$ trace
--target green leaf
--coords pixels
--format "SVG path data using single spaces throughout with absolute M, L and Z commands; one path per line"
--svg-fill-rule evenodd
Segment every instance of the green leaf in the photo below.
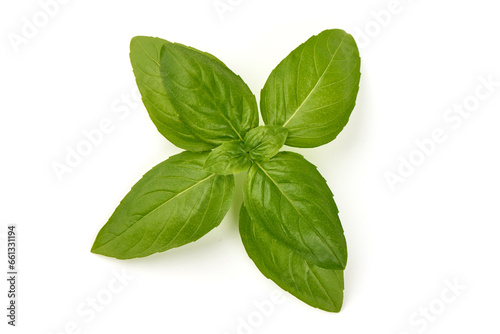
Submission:
M 309 262 L 327 269 L 344 269 L 347 261 L 347 247 L 341 224 L 338 215 L 338 210 L 334 201 L 333 196 L 324 179 L 313 165 L 298 154 L 290 152 L 281 152 L 268 161 L 260 162 L 254 162 L 248 173 L 244 191 L 244 202 L 252 219 L 260 222 L 273 237 L 279 240 Z
M 251 165 L 251 161 L 245 148 L 244 144 L 240 141 L 233 141 L 229 142 L 225 142 L 211 152 L 208 157 L 204 165 L 204 170 L 215 173 L 224 175 L 231 174 L 235 174 L 245 170 Z
M 311 306 L 332 312 L 339 312 L 342 306 L 344 285 L 343 270 L 325 269 L 308 262 L 292 249 L 274 237 L 262 226 L 261 222 L 255 221 L 251 219 L 244 205 L 241 206 L 239 228 L 242 241 L 249 256 L 261 272 L 268 278 L 274 281 L 277 285 Z
M 203 171 L 203 165 L 209 153 L 183 152 L 170 158 L 154 167 L 139 180 L 121 202 L 108 221 L 99 232 L 92 248 L 92 252 L 121 259 L 126 259 L 145 256 L 183 245 L 198 239 L 220 224 L 231 204 L 234 188 L 234 176 L 223 176 Z
M 215 145 L 207 143 L 194 136 L 191 132 L 180 119 L 178 114 L 171 103 L 163 84 L 160 71 L 160 54 L 161 48 L 164 44 L 169 42 L 159 38 L 141 36 L 137 36 L 131 39 L 130 50 L 130 58 L 137 84 L 144 104 L 150 117 L 160 133 L 167 139 L 175 145 L 181 148 L 192 151 L 204 151 L 215 147 Z
M 360 74 L 360 61 L 358 49 L 352 36 L 341 30 L 326 30 L 316 36 L 312 37 L 293 51 L 273 70 L 261 92 L 261 109 L 264 122 L 270 125 L 281 125 L 290 130 L 287 140 L 286 145 L 297 147 L 316 147 L 332 141 L 345 126 L 354 107 L 359 86 Z
M 263 161 L 268 160 L 279 152 L 279 149 L 284 145 L 289 131 L 281 126 L 275 126 L 269 125 L 267 126 L 260 126 L 249 131 L 245 137 L 245 145 L 249 151 L 250 159 L 257 161 Z
M 213 145 L 219 145 L 226 141 L 242 140 L 247 132 L 258 125 L 258 114 L 256 101 L 254 96 L 242 79 L 225 66 L 222 62 L 211 56 L 180 44 L 168 43 L 163 45 L 161 53 L 161 74 L 163 78 L 165 87 L 175 108 L 178 112 L 181 120 L 186 124 L 194 135 Z

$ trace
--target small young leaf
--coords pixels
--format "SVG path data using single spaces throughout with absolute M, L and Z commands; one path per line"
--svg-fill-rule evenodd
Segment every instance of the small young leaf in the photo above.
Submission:
M 241 239 L 248 254 L 260 271 L 279 286 L 307 304 L 331 312 L 339 312 L 342 306 L 344 285 L 343 270 L 325 269 L 308 262 L 292 249 L 274 237 L 258 222 L 251 219 L 243 204 L 240 211 L 240 218 L 239 227 Z
M 167 139 L 175 145 L 181 148 L 192 151 L 203 151 L 208 150 L 216 145 L 207 143 L 194 136 L 191 132 L 181 121 L 178 114 L 171 103 L 162 81 L 160 70 L 160 55 L 161 47 L 168 41 L 158 38 L 141 36 L 137 36 L 131 39 L 130 50 L 130 58 L 137 84 L 144 104 L 150 117 L 160 133 Z
M 249 151 L 250 159 L 257 161 L 264 161 L 268 160 L 279 152 L 279 150 L 284 144 L 287 138 L 288 130 L 280 126 L 266 125 L 268 126 L 260 126 L 249 131 L 245 137 L 245 145 Z
M 245 170 L 251 165 L 251 162 L 245 148 L 244 144 L 240 141 L 232 141 L 230 142 L 225 142 L 211 152 L 208 157 L 203 167 L 206 171 L 224 175 L 231 174 L 235 174 Z
M 338 210 L 334 201 L 333 196 L 324 179 L 313 165 L 298 154 L 290 152 L 280 152 L 268 161 L 260 162 L 254 162 L 248 173 L 244 191 L 244 203 L 252 219 L 260 222 L 273 237 L 279 240 L 309 262 L 327 269 L 344 269 L 347 261 L 347 247 L 341 224 L 338 215 Z
M 142 257 L 186 244 L 200 238 L 220 223 L 230 207 L 234 189 L 234 176 L 223 176 L 203 171 L 203 166 L 209 152 L 196 153 L 192 152 L 183 152 L 170 158 L 154 167 L 139 180 L 121 202 L 109 220 L 98 233 L 91 252 L 121 259 Z
M 161 53 L 161 73 L 165 87 L 181 119 L 189 128 L 194 135 L 211 144 L 219 145 L 226 141 L 242 140 L 247 132 L 258 125 L 258 114 L 256 101 L 254 96 L 243 80 L 229 69 L 220 61 L 211 56 L 180 44 L 168 43 L 163 45 Z
M 312 37 L 293 51 L 273 70 L 261 92 L 261 110 L 264 122 L 269 125 L 281 125 L 290 130 L 287 140 L 286 145 L 297 147 L 316 147 L 332 141 L 345 126 L 354 107 L 359 86 L 360 74 L 360 61 L 358 49 L 352 36 L 341 30 L 325 30 L 318 35 Z

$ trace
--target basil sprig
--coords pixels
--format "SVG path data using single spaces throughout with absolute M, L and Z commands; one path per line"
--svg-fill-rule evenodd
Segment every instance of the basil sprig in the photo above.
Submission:
M 240 235 L 247 253 L 261 272 L 278 285 L 309 305 L 331 312 L 338 312 L 342 307 L 344 285 L 343 274 L 347 260 L 347 247 L 334 196 L 316 167 L 299 154 L 279 150 L 284 145 L 299 147 L 316 147 L 332 141 L 346 124 L 354 107 L 360 81 L 360 61 L 358 49 L 351 35 L 338 29 L 324 31 L 308 40 L 290 53 L 271 73 L 261 92 L 260 108 L 265 125 L 260 126 L 256 99 L 244 81 L 214 56 L 187 46 L 157 38 L 140 36 L 132 38 L 130 57 L 137 84 L 150 117 L 162 135 L 185 152 L 173 156 L 156 166 L 134 185 L 99 232 L 91 252 L 121 259 L 127 259 L 146 256 L 195 241 L 220 224 L 230 207 L 234 191 L 234 174 L 247 170 L 243 203 L 240 212 Z

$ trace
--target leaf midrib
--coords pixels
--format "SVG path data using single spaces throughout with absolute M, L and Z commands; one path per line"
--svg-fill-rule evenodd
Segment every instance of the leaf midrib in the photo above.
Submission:
M 158 210 L 162 207 L 181 195 L 192 189 L 200 184 L 213 177 L 217 174 L 214 173 L 206 177 L 185 189 L 172 197 L 154 209 L 149 212 L 133 223 L 129 226 L 124 231 L 120 233 L 115 235 L 116 236 L 105 243 L 99 246 L 99 248 L 104 246 L 118 237 L 127 231 L 131 228 L 136 224 L 144 219 L 154 212 Z
M 296 212 L 300 215 L 305 222 L 313 228 L 316 234 L 322 241 L 327 247 L 326 247 L 330 252 L 337 260 L 340 264 L 342 263 L 335 252 L 332 251 L 328 245 L 328 244 L 321 233 L 311 224 L 310 224 L 308 219 L 302 215 L 302 214 L 294 204 L 289 198 L 282 190 L 279 186 L 278 184 L 267 172 L 258 162 L 254 162 L 273 183 L 275 186 L 286 199 L 292 206 Z M 309 245 L 304 245 L 307 246 L 309 249 Z
M 160 63 L 149 54 L 139 41 L 136 41 L 136 42 L 141 48 L 148 57 L 160 67 Z
M 215 108 L 226 122 L 236 134 L 243 143 L 244 140 L 243 138 L 232 123 L 220 109 L 220 108 L 217 107 Z M 166 48 L 165 49 L 166 51 L 170 53 L 170 54 L 184 71 L 192 80 L 197 82 L 200 83 L 199 79 L 198 78 L 194 78 L 191 74 L 177 58 L 171 51 Z M 206 98 L 210 99 L 213 104 L 217 106 L 218 104 L 209 94 Z M 182 103 L 186 106 L 194 110 L 191 106 L 185 103 Z M 215 73 L 212 67 L 209 67 L 210 70 L 215 74 Z M 173 80 L 171 81 L 180 86 L 178 83 Z M 182 102 L 180 99 L 178 100 Z
M 287 127 L 286 126 L 295 116 L 307 101 L 315 90 L 316 90 L 319 84 L 322 80 L 325 74 L 328 70 L 341 46 L 346 36 L 343 36 L 343 37 L 335 51 L 332 56 L 327 66 L 316 83 L 315 85 L 309 93 L 304 100 L 295 111 L 292 115 L 283 125 L 283 127 Z
M 319 279 L 317 274 L 312 270 L 311 266 L 316 267 L 315 265 L 310 263 L 292 250 L 285 244 L 275 238 L 272 238 L 270 248 L 271 260 L 275 270 L 273 271 L 268 269 L 273 275 L 277 275 L 282 282 L 286 282 L 281 273 L 280 266 L 277 265 L 275 258 L 276 251 L 274 247 L 276 243 L 285 248 L 289 251 L 288 256 L 288 268 L 287 268 L 296 291 L 299 293 L 305 289 L 300 288 L 293 272 L 292 267 L 293 257 L 296 257 L 303 262 L 306 270 L 304 279 L 305 285 L 309 291 L 309 295 L 314 301 L 319 302 L 317 297 L 313 292 L 309 283 L 307 276 L 314 278 L 320 288 L 330 303 L 335 308 L 339 307 L 329 293 L 323 282 Z M 257 244 L 256 229 L 256 224 L 254 221 L 250 229 L 251 241 L 255 244 Z M 259 248 L 259 253 L 263 254 L 261 250 Z M 327 270 L 338 271 L 334 269 L 329 269 Z

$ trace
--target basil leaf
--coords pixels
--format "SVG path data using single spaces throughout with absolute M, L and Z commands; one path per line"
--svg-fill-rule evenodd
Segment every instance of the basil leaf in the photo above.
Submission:
M 138 36 L 131 39 L 130 50 L 130 58 L 137 84 L 142 97 L 143 102 L 151 119 L 161 134 L 176 146 L 191 151 L 203 151 L 208 150 L 216 145 L 207 143 L 194 136 L 191 132 L 181 121 L 178 114 L 172 105 L 163 84 L 160 72 L 160 53 L 162 45 L 169 42 L 159 38 Z
M 252 128 L 258 126 L 258 114 L 256 101 L 254 95 L 240 77 L 235 74 L 222 63 L 214 57 L 177 43 L 168 43 L 163 45 L 161 53 L 161 74 L 167 91 L 175 108 L 179 112 L 180 118 L 189 128 L 194 135 L 211 144 L 219 145 L 225 141 L 239 140 L 243 141 L 245 134 Z
M 325 30 L 318 35 L 312 37 L 293 51 L 272 71 L 261 93 L 261 109 L 264 122 L 271 125 L 281 125 L 290 130 L 287 140 L 286 145 L 297 147 L 315 147 L 328 143 L 334 139 L 347 123 L 351 112 L 354 107 L 359 86 L 360 74 L 360 61 L 358 49 L 352 36 L 341 30 Z
M 347 247 L 341 224 L 338 215 L 338 210 L 334 201 L 333 196 L 324 179 L 313 165 L 298 154 L 290 152 L 281 152 L 267 162 L 254 162 L 248 173 L 244 189 L 244 202 L 252 219 L 261 222 L 270 234 L 298 253 L 302 257 L 309 262 L 327 269 L 344 269 L 347 261 Z
M 92 248 L 92 252 L 121 259 L 126 259 L 145 256 L 183 245 L 196 240 L 203 236 L 220 223 L 230 207 L 234 189 L 234 176 L 222 176 L 206 172 L 202 168 L 209 153 L 183 152 L 170 158 L 154 167 L 139 180 L 121 202 L 109 220 L 99 232 Z
M 204 170 L 215 173 L 225 175 L 238 173 L 247 169 L 252 165 L 244 145 L 241 141 L 232 141 L 230 142 L 225 142 L 211 152 L 204 164 Z
M 339 312 L 342 306 L 344 285 L 343 270 L 325 269 L 308 262 L 286 245 L 275 238 L 258 222 L 251 219 L 243 204 L 240 211 L 240 218 L 239 227 L 241 239 L 248 254 L 260 271 L 279 286 L 307 304 L 331 312 Z
M 245 137 L 245 145 L 249 151 L 250 159 L 258 161 L 263 161 L 268 160 L 279 152 L 279 149 L 284 145 L 288 132 L 289 131 L 281 126 L 267 126 L 260 126 L 249 131 Z

